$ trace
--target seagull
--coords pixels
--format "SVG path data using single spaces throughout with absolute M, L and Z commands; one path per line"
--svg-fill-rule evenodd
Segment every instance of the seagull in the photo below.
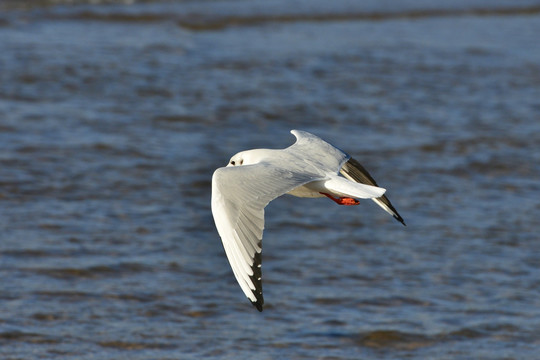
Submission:
M 213 173 L 211 206 L 214 221 L 236 280 L 247 297 L 258 310 L 262 312 L 264 302 L 262 288 L 261 258 L 264 223 L 264 209 L 269 202 L 284 194 L 311 198 L 326 197 L 340 205 L 349 206 L 359 205 L 358 199 L 371 199 L 405 226 L 404 221 L 384 194 L 386 190 L 378 186 L 376 182 L 362 165 L 345 152 L 314 135 L 305 131 L 290 130 L 297 140 L 294 144 L 284 149 L 258 149 L 242 151 L 233 156 L 226 167 L 219 168 Z

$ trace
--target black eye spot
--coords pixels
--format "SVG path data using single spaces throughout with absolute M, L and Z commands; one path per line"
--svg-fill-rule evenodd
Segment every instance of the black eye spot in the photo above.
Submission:
M 235 166 L 233 165 L 235 165 L 235 161 L 231 161 L 231 163 L 230 161 L 231 165 Z
M 240 161 L 240 165 L 244 164 L 243 163 L 243 159 L 241 160 Z

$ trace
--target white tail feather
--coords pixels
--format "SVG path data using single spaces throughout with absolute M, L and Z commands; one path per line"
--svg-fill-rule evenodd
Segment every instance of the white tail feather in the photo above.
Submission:
M 337 176 L 333 176 L 331 179 L 324 182 L 324 187 L 331 191 L 333 193 L 343 197 L 360 198 L 365 199 L 372 198 L 376 198 L 381 196 L 385 193 L 386 189 L 374 186 L 358 183 L 352 182 L 342 177 Z

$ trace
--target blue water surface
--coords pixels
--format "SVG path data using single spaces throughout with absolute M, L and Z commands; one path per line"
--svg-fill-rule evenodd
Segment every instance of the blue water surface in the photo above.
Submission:
M 7 359 L 471 359 L 536 359 L 540 350 L 540 250 L 537 215 L 540 209 L 540 47 L 540 5 L 537 1 L 379 2 L 308 2 L 200 1 L 196 2 L 112 1 L 4 1 L 0 7 L 0 344 L 0 357 Z M 263 257 L 264 312 L 260 313 L 250 305 L 233 277 L 212 219 L 210 203 L 212 173 L 238 151 L 254 148 L 284 148 L 294 142 L 290 129 L 309 130 L 348 152 L 370 171 L 408 224 L 405 228 L 368 200 L 357 207 L 341 207 L 325 199 L 278 198 L 267 207 Z

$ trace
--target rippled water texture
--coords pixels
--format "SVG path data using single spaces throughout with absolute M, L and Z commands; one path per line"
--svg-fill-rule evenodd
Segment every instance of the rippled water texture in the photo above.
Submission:
M 540 351 L 540 252 L 538 216 L 540 209 L 540 4 L 536 1 L 459 1 L 448 3 L 418 0 L 386 2 L 250 1 L 159 2 L 155 1 L 1 1 L 0 5 L 0 358 L 5 359 L 458 359 L 537 359 Z M 238 151 L 257 147 L 284 148 L 293 142 L 292 127 L 310 131 L 346 150 L 369 169 L 409 225 L 405 228 L 367 200 L 357 207 L 340 207 L 325 199 L 279 198 L 267 207 L 263 259 L 266 311 L 257 313 L 234 280 L 212 220 L 209 204 L 211 173 Z

